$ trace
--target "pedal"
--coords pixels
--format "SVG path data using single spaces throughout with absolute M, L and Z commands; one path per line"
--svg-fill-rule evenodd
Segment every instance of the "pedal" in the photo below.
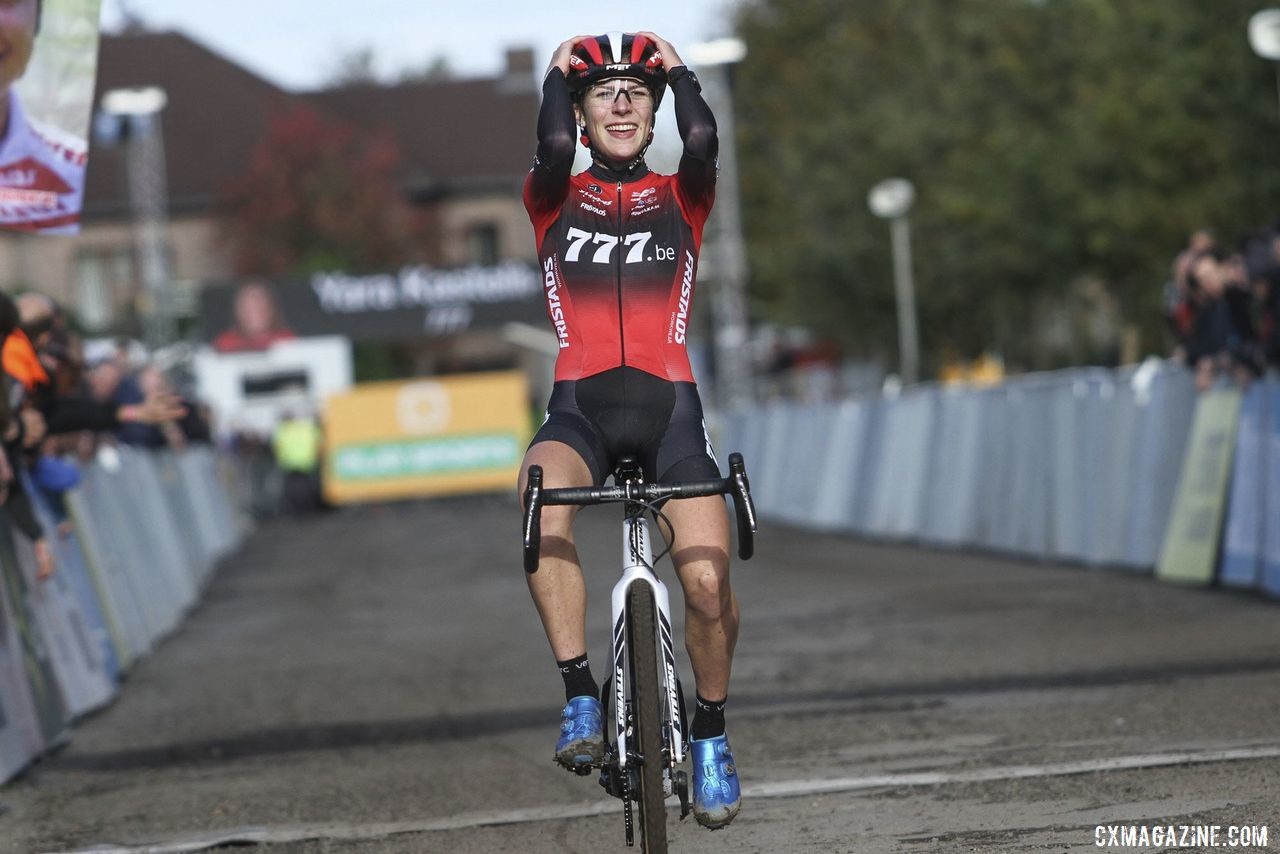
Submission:
M 678 770 L 674 772 L 672 781 L 674 792 L 679 800 L 681 810 L 680 815 L 681 820 L 685 819 L 691 812 L 691 804 L 689 796 L 688 774 L 683 770 Z

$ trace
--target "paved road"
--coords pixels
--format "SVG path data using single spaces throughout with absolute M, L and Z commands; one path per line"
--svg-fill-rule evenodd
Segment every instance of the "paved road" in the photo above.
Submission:
M 1096 825 L 1268 824 L 1271 848 L 1280 846 L 1280 605 L 1230 593 L 1181 590 L 1126 574 L 868 543 L 765 526 L 754 562 L 734 568 L 744 621 L 728 715 L 748 796 L 738 822 L 714 835 L 688 821 L 672 829 L 673 846 L 686 851 L 916 852 L 1093 850 Z M 173 852 L 179 843 L 220 838 L 269 841 L 281 852 L 593 852 L 623 850 L 620 817 L 593 782 L 561 772 L 550 761 L 562 692 L 517 564 L 515 502 L 491 497 L 384 506 L 265 526 L 221 571 L 196 614 L 131 676 L 120 701 L 77 728 L 71 745 L 0 792 L 0 852 L 77 851 L 108 843 Z M 582 517 L 581 549 L 591 572 L 591 652 L 603 661 L 618 537 L 612 509 Z

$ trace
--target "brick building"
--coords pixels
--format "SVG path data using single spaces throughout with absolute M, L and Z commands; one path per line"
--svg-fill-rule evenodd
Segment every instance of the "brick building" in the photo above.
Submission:
M 412 204 L 430 209 L 440 232 L 436 240 L 444 266 L 536 259 L 518 190 L 531 161 L 539 97 L 531 51 L 509 51 L 507 72 L 494 79 L 442 80 L 385 86 L 368 84 L 307 93 L 287 92 L 178 32 L 142 32 L 102 36 L 94 104 L 105 91 L 121 87 L 160 86 L 167 94 L 162 119 L 170 222 L 164 240 L 178 308 L 192 313 L 200 286 L 233 278 L 232 259 L 219 233 L 218 206 L 229 183 L 242 175 L 273 114 L 305 103 L 330 118 L 362 128 L 391 131 L 402 153 L 402 189 Z M 0 288 L 36 288 L 64 302 L 89 331 L 102 334 L 135 331 L 141 284 L 131 230 L 122 150 L 92 143 L 80 235 L 44 236 L 0 232 Z

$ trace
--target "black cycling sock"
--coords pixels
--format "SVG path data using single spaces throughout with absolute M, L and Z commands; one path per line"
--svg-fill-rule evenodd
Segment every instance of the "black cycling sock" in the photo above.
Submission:
M 599 689 L 592 676 L 587 654 L 584 654 L 566 661 L 556 661 L 564 681 L 567 701 L 579 696 L 588 695 L 598 698 Z
M 691 739 L 702 740 L 719 736 L 725 733 L 724 709 L 728 698 L 715 702 L 707 700 L 695 694 L 696 708 L 691 730 Z

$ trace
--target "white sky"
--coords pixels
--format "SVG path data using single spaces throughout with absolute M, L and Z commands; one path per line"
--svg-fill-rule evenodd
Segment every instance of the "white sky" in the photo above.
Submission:
M 389 77 L 404 69 L 420 68 L 442 55 L 455 74 L 463 77 L 492 75 L 501 69 L 506 47 L 533 46 L 540 71 L 558 43 L 573 35 L 644 29 L 659 33 L 677 48 L 730 33 L 730 10 L 741 0 L 644 0 L 630 3 L 520 2 L 513 0 L 246 0 L 103 0 L 102 21 L 108 32 L 121 26 L 123 9 L 141 17 L 151 29 L 178 29 L 286 89 L 318 88 L 335 69 L 341 57 L 366 46 L 374 48 L 378 73 Z

